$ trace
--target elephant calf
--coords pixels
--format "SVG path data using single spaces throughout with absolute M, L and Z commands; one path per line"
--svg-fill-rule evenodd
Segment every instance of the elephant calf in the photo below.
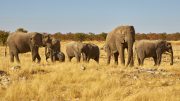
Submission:
M 111 55 L 114 56 L 114 62 L 117 66 L 118 64 L 118 60 L 119 52 L 117 51 L 115 52 L 112 54 L 113 53 L 109 54 L 109 57 L 108 64 L 110 64 L 110 61 Z M 107 53 L 109 50 L 107 44 L 106 44 L 100 49 L 103 50 Z
M 64 62 L 65 60 L 65 56 L 63 52 L 53 52 L 52 59 L 53 57 L 53 61 L 57 61 Z M 48 59 L 49 57 L 50 59 L 51 54 L 50 56 L 50 52 L 47 52 L 46 56 L 45 54 L 46 58 L 46 62 Z
M 80 62 L 81 55 L 82 49 L 84 45 L 84 44 L 80 42 L 76 42 L 75 41 L 68 43 L 66 46 L 66 51 L 68 58 L 68 59 L 70 62 L 72 58 L 75 57 L 76 57 L 78 63 L 79 62 Z
M 170 65 L 173 65 L 173 51 L 171 43 L 168 42 L 164 40 L 158 40 L 154 41 L 146 40 L 142 40 L 138 42 L 137 41 L 135 48 L 137 55 L 137 57 L 139 65 L 143 65 L 145 57 L 146 58 L 152 57 L 154 59 L 154 63 L 156 63 L 153 65 L 160 65 L 162 56 L 163 53 L 167 52 L 171 53 L 171 61 Z
M 99 62 L 99 57 L 100 53 L 99 48 L 97 45 L 91 43 L 87 43 L 85 44 L 84 45 L 84 46 L 82 50 L 83 57 L 83 61 L 85 61 L 89 62 L 90 59 L 94 59 L 98 64 Z

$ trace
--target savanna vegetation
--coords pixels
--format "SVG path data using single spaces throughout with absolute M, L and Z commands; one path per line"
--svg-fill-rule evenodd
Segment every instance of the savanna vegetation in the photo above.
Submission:
M 64 63 L 56 62 L 54 63 L 50 62 L 46 62 L 44 54 L 44 48 L 40 48 L 40 55 L 42 59 L 40 64 L 32 62 L 31 57 L 31 53 L 20 54 L 21 64 L 14 63 L 10 63 L 8 52 L 7 57 L 4 57 L 4 48 L 6 47 L 1 46 L 0 49 L 0 97 L 1 101 L 179 101 L 180 99 L 180 50 L 179 41 L 171 41 L 173 46 L 174 52 L 174 65 L 170 66 L 170 57 L 168 54 L 164 54 L 162 60 L 162 64 L 158 67 L 152 65 L 154 64 L 153 59 L 146 59 L 144 66 L 138 66 L 136 58 L 135 56 L 135 67 L 126 67 L 119 65 L 114 65 L 113 58 L 110 65 L 106 65 L 107 58 L 105 53 L 102 49 L 100 52 L 100 63 L 98 64 L 94 61 L 90 59 L 90 63 L 83 63 L 85 62 L 76 63 L 76 59 L 74 57 L 71 63 L 66 60 Z M 97 41 L 87 41 L 97 45 L 101 48 L 104 44 L 104 41 L 99 42 Z M 62 52 L 66 53 L 65 50 L 65 45 L 70 41 L 62 41 L 61 45 Z
M 67 56 L 65 62 L 59 62 L 57 61 L 53 63 L 49 60 L 50 61 L 46 62 L 44 48 L 40 48 L 39 52 L 42 59 L 41 63 L 36 63 L 32 62 L 31 56 L 30 52 L 24 54 L 20 54 L 21 64 L 16 63 L 10 63 L 9 56 L 9 52 L 5 58 L 4 53 L 5 46 L 0 46 L 0 100 L 3 101 L 180 101 L 180 40 L 180 33 L 173 33 L 169 34 L 163 33 L 136 33 L 136 40 L 147 39 L 151 40 L 164 39 L 170 41 L 172 44 L 174 52 L 174 64 L 170 66 L 170 58 L 169 54 L 163 54 L 161 66 L 155 66 L 152 58 L 145 59 L 144 66 L 138 66 L 136 55 L 134 58 L 135 62 L 133 67 L 125 67 L 121 65 L 115 65 L 113 58 L 110 65 L 106 65 L 107 60 L 107 56 L 104 50 L 100 50 L 100 60 L 98 65 L 93 59 L 88 63 L 83 62 L 77 63 L 75 58 L 72 59 L 72 62 L 67 62 Z M 96 34 L 92 33 L 62 33 L 58 32 L 51 35 L 54 37 L 61 40 L 61 48 L 62 52 L 66 54 L 65 47 L 67 43 L 71 40 L 75 40 L 93 43 L 99 46 L 100 48 L 103 47 L 107 33 Z M 0 43 L 4 45 L 8 36 L 10 32 L 0 30 Z M 22 28 L 15 30 L 18 31 L 29 32 Z M 127 52 L 125 56 L 127 62 Z

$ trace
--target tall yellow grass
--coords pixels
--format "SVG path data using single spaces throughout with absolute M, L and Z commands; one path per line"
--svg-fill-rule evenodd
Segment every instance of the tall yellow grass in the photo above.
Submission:
M 45 61 L 44 50 L 43 48 L 40 49 L 40 53 L 42 60 L 40 64 L 34 63 L 31 62 L 31 53 L 21 54 L 20 56 L 21 64 L 13 63 L 9 63 L 9 55 L 6 57 L 4 57 L 4 47 L 0 47 L 1 50 L 0 55 L 0 70 L 7 71 L 10 75 L 10 79 L 11 83 L 6 87 L 0 84 L 0 100 L 3 101 L 180 101 L 180 46 L 173 44 L 174 54 L 174 65 L 172 66 L 169 65 L 170 56 L 166 55 L 163 55 L 162 65 L 158 67 L 154 66 L 152 59 L 145 59 L 145 65 L 140 68 L 137 64 L 137 60 L 135 60 L 135 66 L 131 68 L 132 67 L 126 67 L 119 65 L 114 65 L 113 57 L 111 63 L 111 64 L 107 66 L 106 63 L 107 60 L 105 52 L 101 50 L 100 60 L 99 64 L 92 60 L 88 63 L 76 63 L 76 58 L 71 62 L 65 61 L 67 62 L 61 63 L 57 62 L 53 63 Z M 157 69 L 156 73 L 146 72 L 142 72 L 136 68 L 149 69 Z M 11 70 L 11 66 L 21 65 L 21 70 Z M 62 42 L 61 44 L 63 53 L 65 53 L 65 44 L 68 42 Z M 92 41 L 100 47 L 102 47 L 104 42 L 100 42 Z M 81 67 L 82 65 L 86 67 L 86 69 L 82 71 Z

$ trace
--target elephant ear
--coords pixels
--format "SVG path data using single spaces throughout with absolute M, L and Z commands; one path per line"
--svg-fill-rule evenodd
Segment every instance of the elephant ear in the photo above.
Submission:
M 171 48 L 172 46 L 170 42 L 167 42 L 166 44 L 167 48 Z
M 157 49 L 164 50 L 164 49 L 166 46 L 166 41 L 162 40 L 160 40 L 157 45 Z
M 32 33 L 30 33 L 30 42 L 35 46 L 42 46 L 42 35 L 40 33 L 34 32 Z

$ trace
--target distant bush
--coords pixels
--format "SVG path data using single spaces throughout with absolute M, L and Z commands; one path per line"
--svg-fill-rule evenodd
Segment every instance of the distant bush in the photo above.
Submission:
M 103 33 L 98 34 L 92 33 L 70 33 L 72 32 L 64 34 L 63 34 L 59 32 L 58 33 L 52 34 L 52 36 L 58 39 L 65 40 L 83 41 L 94 41 L 92 40 L 101 41 L 105 41 L 106 39 L 107 33 L 101 32 Z M 147 39 L 148 40 L 156 40 L 160 39 L 167 40 L 180 40 L 180 34 L 178 31 L 177 33 L 173 33 L 169 34 L 165 33 L 146 33 L 148 34 L 142 33 L 136 33 L 135 38 L 137 40 Z
M 9 32 L 1 30 L 0 31 L 0 43 L 1 45 L 5 45 L 7 38 L 9 34 Z
M 141 33 L 143 34 L 137 33 L 136 36 L 136 40 L 148 39 L 149 40 L 156 40 L 160 39 L 167 40 L 174 40 L 175 41 L 180 40 L 180 33 L 178 32 L 174 33 L 169 33 L 171 34 L 163 33 L 146 33 L 148 34 Z
M 100 41 L 104 41 L 106 39 L 107 33 L 96 34 L 94 33 L 74 33 L 68 32 L 70 33 L 62 34 L 61 32 L 57 32 L 57 33 L 51 35 L 54 37 L 54 38 L 62 40 L 66 40 L 81 41 L 91 41 L 95 40 Z
M 106 37 L 108 33 L 103 32 L 99 34 L 91 33 L 92 32 L 86 33 L 81 32 L 77 33 L 73 33 L 69 32 L 70 33 L 64 33 L 58 32 L 50 35 L 53 35 L 51 36 L 57 39 L 64 40 L 82 41 L 105 41 L 106 39 Z M 177 41 L 175 40 L 180 40 L 180 32 L 175 32 L 177 33 L 169 33 L 171 34 L 163 33 L 136 33 L 135 38 L 137 40 L 147 39 L 150 40 L 156 40 L 161 39 L 168 40 L 172 40 Z M 6 31 L 0 30 L 0 44 L 3 45 L 4 45 L 10 32 Z M 16 31 L 27 32 L 25 33 L 29 32 L 23 28 L 18 28 Z
M 22 32 L 27 33 L 28 31 L 23 28 L 19 28 L 15 31 L 18 32 Z

